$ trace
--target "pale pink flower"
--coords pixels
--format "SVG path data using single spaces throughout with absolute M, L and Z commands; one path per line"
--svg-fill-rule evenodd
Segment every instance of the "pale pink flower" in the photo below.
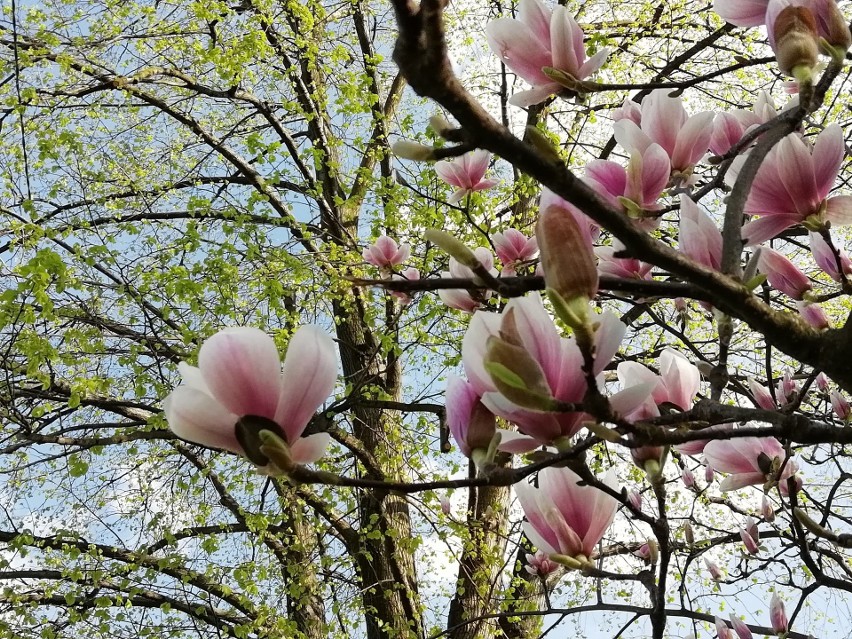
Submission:
M 773 593 L 770 603 L 770 621 L 773 631 L 778 635 L 782 635 L 788 631 L 788 619 L 785 610 L 784 602 L 780 598 L 777 593 Z
M 830 323 L 826 314 L 820 305 L 816 303 L 811 303 L 804 301 L 796 301 L 795 304 L 801 316 L 809 325 L 818 330 L 826 330 L 830 328 Z
M 765 410 L 775 410 L 777 407 L 775 402 L 769 390 L 755 381 L 752 377 L 748 377 L 747 380 L 749 388 L 753 396 L 754 401 L 757 406 Z
M 688 116 L 680 97 L 670 97 L 669 91 L 657 89 L 643 99 L 641 107 L 641 126 L 626 118 L 614 123 L 614 135 L 619 144 L 630 153 L 644 153 L 654 142 L 662 147 L 670 159 L 671 170 L 676 178 L 689 178 L 695 164 L 699 162 L 709 147 L 709 143 L 713 130 L 712 124 L 715 113 L 707 111 Z
M 569 75 L 578 81 L 587 78 L 602 66 L 608 54 L 608 49 L 602 49 L 587 60 L 584 45 L 584 34 L 572 15 L 561 4 L 550 10 L 537 0 L 521 0 L 518 5 L 519 19 L 503 18 L 490 22 L 486 27 L 487 41 L 493 52 L 515 73 L 534 88 L 512 95 L 510 103 L 519 106 L 529 106 L 541 102 L 550 96 L 561 92 L 564 87 L 546 74 L 543 69 L 548 67 Z
M 708 143 L 709 149 L 718 156 L 721 156 L 728 152 L 734 145 L 738 143 L 745 133 L 745 128 L 740 120 L 733 113 L 725 112 L 719 112 L 714 119 L 712 134 Z
M 453 376 L 447 381 L 446 396 L 446 418 L 450 432 L 464 455 L 469 458 L 473 456 L 473 451 L 477 449 L 487 449 L 496 431 L 496 420 L 494 415 L 486 408 L 482 404 L 479 396 L 472 385 L 459 377 Z
M 542 550 L 538 550 L 535 554 L 526 553 L 527 565 L 523 567 L 530 575 L 538 575 L 543 577 L 555 571 L 560 565 L 549 559 L 548 555 Z
M 629 502 L 633 507 L 637 511 L 642 512 L 642 496 L 637 490 L 632 489 L 627 492 L 627 498 Z
M 720 483 L 720 488 L 723 492 L 742 488 L 751 485 L 763 484 L 769 480 L 775 479 L 776 471 L 784 461 L 786 455 L 783 447 L 777 439 L 770 437 L 746 437 L 727 440 L 718 440 L 708 443 L 704 450 L 704 454 L 711 466 L 716 470 L 730 474 Z M 778 481 L 781 492 L 785 495 L 788 490 L 787 479 L 796 473 L 798 466 L 793 460 L 788 460 Z
M 768 497 L 764 494 L 762 498 L 761 507 L 761 513 L 764 519 L 768 523 L 774 522 L 776 516 L 774 507 Z
M 410 246 L 406 244 L 398 246 L 396 241 L 386 235 L 382 235 L 371 245 L 363 250 L 362 255 L 365 261 L 386 271 L 390 271 L 394 267 L 403 263 L 410 255 Z
M 708 485 L 714 481 L 715 477 L 715 472 L 712 466 L 711 467 L 708 463 L 705 467 L 705 480 Z
M 462 358 L 466 374 L 477 393 L 481 395 L 483 404 L 496 415 L 516 424 L 521 432 L 547 445 L 562 437 L 570 437 L 579 431 L 588 416 L 584 413 L 548 413 L 522 408 L 510 401 L 498 391 L 484 365 L 489 337 L 499 336 L 504 319 L 510 315 L 522 346 L 538 364 L 553 397 L 564 402 L 581 402 L 587 390 L 585 376 L 582 371 L 583 357 L 573 337 L 562 338 L 537 293 L 526 297 L 510 299 L 502 314 L 479 312 L 474 315 L 462 343 Z M 626 328 L 612 313 L 606 313 L 599 317 L 595 338 L 595 350 L 594 375 L 599 374 L 611 360 L 617 351 Z
M 540 213 L 546 210 L 553 208 L 560 210 L 565 214 L 573 217 L 577 223 L 583 235 L 587 240 L 589 245 L 593 244 L 599 238 L 600 232 L 600 227 L 590 218 L 574 205 L 560 197 L 545 187 L 540 194 L 539 209 Z
M 619 502 L 610 495 L 594 487 L 579 485 L 580 479 L 570 468 L 549 467 L 538 473 L 538 488 L 524 481 L 515 485 L 515 490 L 527 520 L 523 524 L 523 530 L 534 546 L 545 553 L 590 558 L 596 546 L 612 523 Z M 602 482 L 614 490 L 617 486 L 614 471 L 609 471 Z
M 334 344 L 330 336 L 317 326 L 307 325 L 298 329 L 291 338 L 282 370 L 275 341 L 259 329 L 247 327 L 226 328 L 207 339 L 199 351 L 197 368 L 181 362 L 179 367 L 184 383 L 173 390 L 162 404 L 171 429 L 178 437 L 209 447 L 223 449 L 247 456 L 260 467 L 270 463 L 260 452 L 245 450 L 236 436 L 235 425 L 243 417 L 263 418 L 266 429 L 276 433 L 289 447 L 294 463 L 310 463 L 322 457 L 331 438 L 326 432 L 301 437 L 310 419 L 333 390 L 338 375 Z
M 613 237 L 612 246 L 594 247 L 594 253 L 598 259 L 598 270 L 600 274 L 615 277 L 629 279 L 652 279 L 652 273 L 653 265 L 630 257 L 616 257 L 615 254 L 625 250 L 624 245 Z
M 413 267 L 408 267 L 399 274 L 394 274 L 391 279 L 399 281 L 407 280 L 408 281 L 415 281 L 420 280 L 420 274 L 419 270 Z M 391 295 L 399 299 L 401 304 L 406 305 L 412 301 L 412 297 L 407 292 L 401 291 L 391 291 Z
M 490 153 L 485 150 L 474 150 L 450 161 L 440 161 L 435 164 L 435 171 L 442 180 L 456 189 L 447 201 L 451 203 L 456 203 L 472 192 L 489 189 L 498 184 L 499 180 L 489 179 L 483 179 L 490 160 Z
M 686 488 L 691 489 L 695 488 L 695 479 L 694 475 L 690 469 L 684 467 L 681 472 L 681 478 L 683 483 Z
M 450 500 L 447 496 L 442 494 L 439 498 L 439 500 L 441 511 L 444 515 L 451 515 L 451 504 Z
M 759 533 L 756 525 L 750 517 L 749 517 L 744 527 L 739 530 L 740 537 L 749 553 L 755 556 L 759 551 Z
M 751 631 L 745 623 L 738 617 L 732 614 L 730 618 L 731 624 L 739 639 L 753 639 L 753 635 Z
M 638 126 L 641 125 L 642 112 L 638 103 L 626 97 L 621 107 L 617 107 L 610 112 L 614 123 L 623 119 L 627 119 L 633 122 Z
M 658 406 L 666 403 L 671 404 L 683 411 L 688 410 L 692 407 L 694 398 L 698 391 L 700 383 L 700 373 L 697 367 L 692 364 L 679 352 L 666 348 L 660 356 L 660 375 L 655 374 L 643 365 L 636 362 L 621 362 L 617 368 L 617 374 L 623 388 L 627 388 L 645 384 L 651 389 L 649 399 Z M 638 417 L 631 416 L 634 421 Z
M 817 376 L 815 382 L 817 387 L 821 392 L 825 392 L 829 386 L 829 381 L 827 377 L 824 373 L 820 372 Z
M 790 371 L 788 369 L 776 386 L 776 396 L 782 406 L 790 404 L 797 398 L 798 386 Z
M 823 237 L 821 233 L 811 232 L 809 234 L 811 251 L 817 265 L 836 282 L 841 282 L 843 278 L 841 274 L 846 275 L 852 274 L 852 262 L 844 250 L 840 248 L 837 256 Z
M 511 228 L 503 232 L 494 233 L 491 238 L 497 255 L 503 266 L 501 275 L 505 276 L 514 275 L 518 264 L 532 260 L 538 253 L 538 245 L 535 235 L 529 238 L 518 230 Z
M 731 630 L 727 625 L 724 620 L 717 616 L 714 617 L 715 628 L 716 626 L 717 639 L 733 639 L 733 634 Z
M 721 231 L 707 214 L 703 212 L 693 200 L 687 194 L 680 194 L 680 215 L 679 250 L 696 262 L 710 269 L 717 271 L 721 270 L 722 242 Z
M 649 543 L 643 543 L 633 554 L 643 560 L 644 562 L 649 563 L 651 555 L 651 549 Z
M 724 577 L 723 573 L 719 566 L 714 562 L 706 558 L 704 560 L 705 565 L 709 572 L 711 577 L 715 581 L 721 581 Z
M 834 389 L 830 394 L 830 401 L 834 412 L 838 418 L 844 421 L 848 421 L 850 417 L 850 404 L 840 392 Z
M 809 278 L 784 255 L 768 247 L 760 247 L 759 251 L 758 266 L 760 272 L 766 274 L 768 280 L 771 285 L 793 299 L 801 300 L 806 293 L 811 290 L 811 284 Z
M 834 123 L 820 133 L 812 149 L 796 132 L 786 136 L 770 151 L 757 173 L 744 207 L 745 214 L 761 216 L 743 226 L 742 235 L 749 245 L 759 244 L 774 237 L 791 226 L 804 223 L 810 227 L 823 226 L 829 222 L 834 225 L 852 224 L 852 196 L 844 195 L 827 197 L 835 181 L 845 153 L 842 128 Z M 747 156 L 740 155 L 733 163 L 726 176 L 726 181 L 732 186 Z
M 447 307 L 472 313 L 481 306 L 483 302 L 490 298 L 492 291 L 485 289 L 476 290 L 475 295 L 465 289 L 439 289 L 438 293 L 440 298 Z M 454 258 L 450 256 L 448 270 L 440 273 L 442 278 L 461 278 L 474 280 L 475 276 L 471 269 L 461 264 Z M 493 266 L 493 256 L 487 248 L 479 247 L 473 250 L 475 255 L 483 267 L 496 277 L 498 273 Z
M 593 160 L 586 165 L 584 181 L 613 206 L 627 213 L 635 216 L 644 211 L 656 211 L 663 207 L 658 201 L 667 184 L 670 174 L 670 161 L 664 149 L 658 144 L 650 144 L 646 149 L 632 152 L 626 168 L 613 161 L 607 160 Z

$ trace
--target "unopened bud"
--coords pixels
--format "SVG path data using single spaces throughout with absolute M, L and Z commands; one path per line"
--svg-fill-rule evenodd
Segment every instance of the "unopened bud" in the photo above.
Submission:
M 584 233 L 573 214 L 560 207 L 547 206 L 540 213 L 536 229 L 542 267 L 547 288 L 552 289 L 568 304 L 576 299 L 592 300 L 598 292 L 598 273 L 591 240 L 588 233 Z
M 554 402 L 551 391 L 540 365 L 523 347 L 512 344 L 503 339 L 493 336 L 488 339 L 484 366 L 499 392 L 512 402 L 522 407 L 542 411 L 552 410 Z
M 630 489 L 627 493 L 627 498 L 629 502 L 633 507 L 637 511 L 642 512 L 642 498 L 640 493 L 635 490 Z
M 775 51 L 780 70 L 787 75 L 793 76 L 801 82 L 800 76 L 806 68 L 809 72 L 816 66 L 818 53 L 816 21 L 810 9 L 799 6 L 787 6 L 778 15 L 773 26 L 775 38 Z
M 685 540 L 687 545 L 691 546 L 695 544 L 694 533 L 693 528 L 689 522 L 685 522 L 682 528 Z
M 398 140 L 393 144 L 391 149 L 393 154 L 402 159 L 417 161 L 429 161 L 434 159 L 434 148 L 407 140 Z
M 648 547 L 648 560 L 651 565 L 656 565 L 659 560 L 659 548 L 656 539 L 649 537 L 646 542 Z
M 774 508 L 771 502 L 767 496 L 763 495 L 761 507 L 761 512 L 763 517 L 766 522 L 770 523 L 774 522 L 776 516 Z
M 820 49 L 839 63 L 844 60 L 846 52 L 852 44 L 852 34 L 846 21 L 835 0 L 823 0 L 820 4 L 819 18 L 821 30 L 825 37 L 820 40 Z
M 456 259 L 461 265 L 471 269 L 478 268 L 481 264 L 474 252 L 463 243 L 451 234 L 437 229 L 427 229 L 424 233 L 425 239 L 442 249 L 452 257 Z

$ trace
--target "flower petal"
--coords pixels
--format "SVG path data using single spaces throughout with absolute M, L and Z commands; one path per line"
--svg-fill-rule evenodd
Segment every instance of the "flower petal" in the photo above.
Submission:
M 332 439 L 329 433 L 321 432 L 305 437 L 299 437 L 290 447 L 290 453 L 293 462 L 299 464 L 307 464 L 315 462 L 321 458 L 325 453 Z
M 291 447 L 300 436 L 317 409 L 331 394 L 337 378 L 337 361 L 334 342 L 330 336 L 318 326 L 304 325 L 294 333 L 288 346 L 281 382 L 281 389 L 275 421 L 281 425 Z
M 213 448 L 223 449 L 240 454 L 244 453 L 235 435 L 235 426 L 239 416 L 231 412 L 210 396 L 195 388 L 184 385 L 174 389 L 163 401 L 163 407 L 170 430 L 182 439 Z
M 260 329 L 249 327 L 231 327 L 218 332 L 204 342 L 198 354 L 199 368 L 212 396 L 232 412 L 238 415 L 254 415 L 274 419 L 281 382 L 280 360 L 274 340 Z

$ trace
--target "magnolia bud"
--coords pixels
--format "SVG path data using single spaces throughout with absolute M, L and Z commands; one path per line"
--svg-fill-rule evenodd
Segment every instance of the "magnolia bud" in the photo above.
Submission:
M 714 581 L 719 581 L 723 579 L 723 575 L 722 571 L 716 563 L 709 560 L 705 558 L 704 562 L 711 576 Z
M 745 623 L 740 619 L 734 615 L 731 615 L 730 620 L 731 624 L 739 638 L 740 639 L 753 639 L 753 635 L 751 631 Z
M 688 546 L 692 546 L 695 541 L 693 528 L 689 522 L 685 522 L 682 528 L 685 540 Z
M 777 593 L 773 593 L 770 604 L 770 621 L 774 632 L 778 635 L 782 635 L 788 631 L 788 621 L 785 610 L 784 602 L 778 597 Z
M 629 502 L 637 512 L 642 512 L 642 499 L 641 494 L 634 490 L 629 490 L 627 493 L 627 498 Z
M 793 6 L 787 6 L 778 15 L 773 26 L 775 38 L 775 51 L 780 70 L 786 74 L 800 79 L 797 74 L 804 70 L 810 71 L 816 66 L 818 53 L 818 45 L 816 23 L 812 12 L 807 7 Z
M 404 159 L 416 161 L 429 161 L 434 159 L 434 148 L 407 140 L 399 140 L 392 145 L 392 153 L 398 157 Z
M 546 286 L 556 292 L 567 304 L 579 298 L 587 301 L 594 298 L 598 289 L 598 273 L 590 237 L 582 231 L 577 221 L 571 213 L 555 206 L 548 206 L 541 211 L 536 229 L 536 234 Z
M 761 507 L 761 512 L 763 517 L 766 522 L 770 523 L 774 522 L 775 518 L 775 511 L 773 506 L 769 499 L 766 495 L 763 495 Z
M 846 52 L 852 44 L 852 34 L 846 21 L 835 0 L 823 0 L 819 3 L 818 18 L 820 22 L 821 32 L 826 36 L 821 41 L 821 48 L 824 52 L 839 62 L 843 61 Z

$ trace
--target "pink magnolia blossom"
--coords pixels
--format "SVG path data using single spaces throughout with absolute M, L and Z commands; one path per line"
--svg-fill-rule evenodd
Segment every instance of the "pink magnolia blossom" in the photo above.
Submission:
M 776 386 L 776 396 L 779 400 L 779 404 L 783 406 L 787 405 L 796 400 L 798 391 L 798 386 L 790 371 L 788 369 Z
M 197 368 L 181 362 L 179 367 L 184 383 L 173 390 L 164 401 L 164 410 L 171 429 L 178 437 L 209 447 L 223 449 L 247 456 L 260 467 L 270 463 L 259 451 L 246 451 L 238 439 L 234 425 L 243 417 L 261 418 L 265 429 L 275 432 L 289 447 L 294 463 L 309 463 L 321 458 L 331 438 L 326 432 L 300 437 L 317 409 L 331 393 L 336 382 L 337 368 L 334 344 L 330 336 L 318 327 L 307 324 L 298 329 L 291 338 L 282 370 L 277 348 L 272 338 L 258 329 L 247 327 L 226 328 L 207 339 L 199 351 Z
M 714 624 L 716 628 L 717 639 L 733 639 L 733 633 L 727 625 L 724 620 L 717 616 L 714 616 Z
M 400 274 L 394 274 L 391 279 L 399 281 L 407 280 L 408 281 L 415 281 L 420 280 L 420 274 L 419 270 L 413 267 L 409 267 L 401 272 Z M 412 297 L 407 293 L 403 291 L 391 291 L 391 295 L 399 299 L 401 304 L 406 305 L 412 301 Z
M 717 271 L 721 270 L 722 242 L 721 231 L 707 214 L 703 212 L 693 200 L 687 194 L 680 194 L 680 218 L 679 245 L 680 251 L 696 262 L 710 269 Z
M 664 149 L 658 144 L 649 144 L 644 150 L 632 152 L 626 168 L 613 161 L 607 160 L 593 160 L 586 165 L 584 181 L 613 206 L 635 217 L 640 217 L 642 212 L 651 212 L 659 210 L 662 206 L 658 201 L 668 182 L 670 173 L 670 161 Z M 655 220 L 651 219 L 646 225 L 653 227 Z
M 545 553 L 564 555 L 577 558 L 590 558 L 596 546 L 613 521 L 618 505 L 616 498 L 592 486 L 579 486 L 580 477 L 568 468 L 549 467 L 538 473 L 538 488 L 524 481 L 515 485 L 515 490 L 526 517 L 523 530 L 534 546 Z M 614 472 L 609 471 L 602 482 L 614 490 L 617 486 Z
M 638 103 L 627 97 L 622 104 L 622 106 L 616 108 L 611 111 L 611 115 L 614 122 L 617 122 L 623 119 L 627 119 L 633 122 L 638 126 L 641 125 L 642 112 Z
M 767 410 L 774 410 L 777 408 L 776 403 L 768 389 L 757 382 L 751 377 L 747 377 L 747 382 L 755 403 L 758 407 Z
M 852 262 L 844 250 L 840 248 L 837 255 L 823 237 L 821 233 L 811 232 L 809 234 L 811 251 L 817 265 L 836 282 L 841 282 L 844 275 L 848 275 L 852 274 Z
M 463 289 L 439 289 L 438 293 L 440 298 L 447 307 L 472 313 L 482 305 L 491 295 L 491 291 L 484 289 L 473 292 Z M 461 264 L 454 258 L 450 256 L 448 270 L 441 273 L 441 278 L 461 278 L 474 280 L 475 276 L 471 269 Z M 487 248 L 479 247 L 473 250 L 475 255 L 484 268 L 496 277 L 498 273 L 493 266 L 493 256 Z
M 447 201 L 451 203 L 456 203 L 472 192 L 489 189 L 498 184 L 499 180 L 489 179 L 483 179 L 490 160 L 490 152 L 483 150 L 477 150 L 465 154 L 450 161 L 440 161 L 435 164 L 435 171 L 442 180 L 456 189 Z
M 712 124 L 715 113 L 707 111 L 688 116 L 680 97 L 670 97 L 668 90 L 657 90 L 653 91 L 643 99 L 641 107 L 641 126 L 626 118 L 614 123 L 614 135 L 619 144 L 630 153 L 645 153 L 650 146 L 655 143 L 661 146 L 669 157 L 672 173 L 677 177 L 687 178 L 691 176 L 694 165 L 703 157 L 709 147 L 709 142 L 713 131 Z
M 838 390 L 833 390 L 830 395 L 830 401 L 835 415 L 840 419 L 844 421 L 848 421 L 852 413 L 849 403 Z
M 463 454 L 469 458 L 473 456 L 473 451 L 479 449 L 487 449 L 496 431 L 496 420 L 494 415 L 483 406 L 478 395 L 471 384 L 461 378 L 453 376 L 447 381 L 446 398 L 446 417 L 449 430 Z
M 550 559 L 546 553 L 539 549 L 535 554 L 526 553 L 527 564 L 524 568 L 526 572 L 532 575 L 538 575 L 544 577 L 558 569 L 559 565 Z
M 442 494 L 439 498 L 440 507 L 441 511 L 444 515 L 450 515 L 452 509 L 450 500 L 447 495 Z
M 764 519 L 768 523 L 772 523 L 775 519 L 775 510 L 773 505 L 766 494 L 762 495 L 761 508 L 761 513 Z
M 713 131 L 709 144 L 709 149 L 714 153 L 721 156 L 727 153 L 733 145 L 737 144 L 749 130 L 766 122 L 777 116 L 778 112 L 770 95 L 765 91 L 761 91 L 751 111 L 743 109 L 736 109 L 730 112 L 722 112 L 717 114 L 714 120 Z M 798 103 L 798 97 L 786 105 L 783 110 L 787 110 Z
M 683 483 L 686 488 L 691 489 L 695 488 L 696 482 L 693 472 L 689 469 L 684 467 L 681 472 L 681 478 Z
M 627 492 L 627 498 L 632 507 L 637 511 L 642 512 L 642 496 L 637 490 L 632 489 Z
M 616 257 L 615 254 L 625 250 L 624 245 L 614 237 L 611 246 L 594 247 L 594 253 L 598 259 L 598 270 L 600 274 L 615 277 L 629 279 L 652 279 L 652 273 L 653 265 L 630 257 Z
M 770 603 L 770 621 L 773 631 L 778 635 L 782 635 L 788 631 L 788 621 L 783 600 L 775 593 L 773 593 Z
M 820 372 L 817 376 L 815 382 L 817 387 L 821 392 L 825 392 L 829 386 L 829 381 L 827 377 L 824 373 Z
M 757 526 L 752 518 L 748 517 L 744 527 L 740 528 L 739 533 L 747 551 L 751 554 L 756 555 L 759 551 L 759 532 Z
M 758 262 L 758 269 L 767 276 L 769 283 L 776 289 L 796 300 L 801 300 L 806 293 L 811 290 L 811 284 L 809 278 L 784 255 L 768 247 L 761 247 Z
M 730 617 L 730 622 L 739 639 L 753 639 L 753 634 L 746 624 L 738 617 L 732 614 Z
M 581 402 L 588 387 L 582 369 L 583 357 L 573 337 L 562 338 L 537 293 L 523 298 L 514 298 L 506 306 L 502 314 L 479 312 L 474 315 L 462 342 L 462 358 L 466 374 L 477 393 L 481 395 L 483 404 L 496 415 L 516 424 L 521 432 L 536 439 L 543 444 L 549 444 L 558 439 L 570 437 L 579 431 L 588 416 L 584 413 L 549 413 L 525 409 L 515 404 L 499 392 L 484 365 L 489 337 L 499 337 L 506 317 L 511 317 L 521 345 L 538 364 L 553 397 L 564 402 Z M 600 374 L 617 352 L 626 328 L 613 314 L 605 313 L 599 319 L 595 337 L 595 351 L 594 374 Z
M 708 443 L 704 450 L 704 454 L 711 466 L 718 471 L 730 473 L 720 484 L 720 488 L 723 492 L 742 488 L 751 485 L 763 484 L 770 480 L 774 480 L 777 468 L 784 462 L 786 455 L 783 447 L 777 439 L 770 437 L 746 437 L 727 440 L 718 440 Z M 780 491 L 784 494 L 788 492 L 787 479 L 796 473 L 798 466 L 793 460 L 788 460 L 778 481 Z
M 535 235 L 529 238 L 518 230 L 511 228 L 503 232 L 494 233 L 491 237 L 496 253 L 503 266 L 501 276 L 507 276 L 514 275 L 518 264 L 532 260 L 538 253 L 538 245 Z
M 491 22 L 485 27 L 489 46 L 504 64 L 534 88 L 514 94 L 510 99 L 510 103 L 519 106 L 529 106 L 541 102 L 550 96 L 561 92 L 564 87 L 544 72 L 544 68 L 550 68 L 568 75 L 579 81 L 589 77 L 602 66 L 608 54 L 608 49 L 602 49 L 587 60 L 584 45 L 584 34 L 572 15 L 561 4 L 550 10 L 537 0 L 521 0 L 518 5 L 519 19 L 503 18 Z
M 820 305 L 816 303 L 811 303 L 804 301 L 796 301 L 795 304 L 801 316 L 809 325 L 818 330 L 826 330 L 830 328 L 830 323 L 826 314 Z
M 410 246 L 406 244 L 398 246 L 396 241 L 386 235 L 382 235 L 371 245 L 363 250 L 362 255 L 365 261 L 384 270 L 389 271 L 394 267 L 403 263 L 410 256 Z
M 812 147 L 796 133 L 792 133 L 783 139 L 770 151 L 757 173 L 744 207 L 744 213 L 761 216 L 743 226 L 742 235 L 749 245 L 759 244 L 776 236 L 787 228 L 803 223 L 810 228 L 823 227 L 827 223 L 843 225 L 852 223 L 852 196 L 844 195 L 827 197 L 835 181 L 845 153 L 842 128 L 833 123 L 820 133 Z M 733 162 L 725 180 L 732 186 L 747 156 L 740 155 Z
M 725 577 L 720 567 L 714 562 L 706 558 L 705 557 L 704 562 L 706 567 L 711 577 L 715 581 L 720 581 Z
M 574 205 L 560 197 L 545 187 L 542 190 L 540 198 L 539 207 L 540 212 L 553 208 L 560 210 L 565 214 L 570 215 L 574 218 L 587 241 L 591 245 L 599 238 L 600 232 L 600 227 L 590 218 Z
M 694 398 L 698 391 L 700 383 L 700 373 L 697 367 L 692 364 L 681 354 L 671 349 L 666 348 L 660 356 L 660 375 L 656 374 L 643 365 L 635 362 L 621 362 L 617 368 L 617 374 L 623 388 L 627 388 L 643 384 L 648 384 L 651 390 L 650 399 L 658 406 L 666 403 L 671 404 L 683 411 L 688 410 L 692 407 Z

